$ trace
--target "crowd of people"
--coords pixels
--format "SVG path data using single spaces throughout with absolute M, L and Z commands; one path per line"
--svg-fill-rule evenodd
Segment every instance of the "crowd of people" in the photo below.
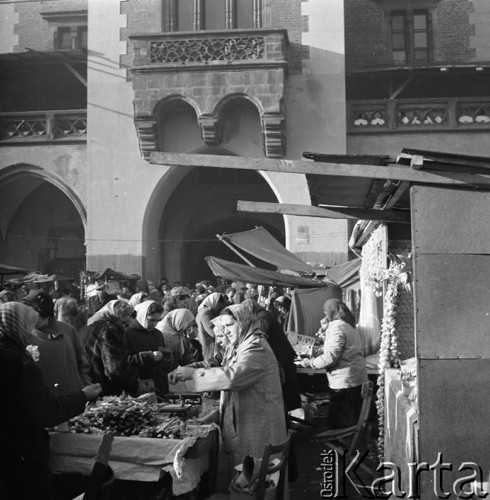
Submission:
M 219 395 L 220 421 L 224 446 L 220 458 L 222 490 L 227 488 L 235 466 L 247 455 L 261 457 L 265 443 L 277 444 L 285 440 L 289 423 L 288 412 L 302 406 L 295 364 L 296 354 L 285 333 L 291 301 L 287 291 L 272 287 L 262 287 L 249 284 L 237 290 L 237 283 L 223 282 L 216 286 L 201 281 L 192 287 L 164 281 L 157 287 L 147 283 L 133 292 L 127 287 L 109 292 L 105 283 L 89 280 L 81 296 L 69 289 L 45 289 L 7 288 L 0 292 L 0 366 L 4 373 L 15 374 L 14 384 L 8 385 L 2 376 L 2 396 L 12 400 L 11 411 L 2 413 L 1 446 L 13 459 L 0 468 L 10 484 L 24 477 L 35 480 L 22 483 L 25 490 L 18 493 L 20 498 L 51 498 L 48 464 L 48 435 L 46 430 L 84 411 L 85 403 L 100 396 L 128 394 L 134 397 L 152 391 L 159 397 L 165 396 L 173 384 L 184 382 L 189 392 L 200 392 L 212 397 Z M 326 370 L 330 385 L 335 394 L 333 400 L 339 426 L 351 424 L 359 409 L 360 387 L 367 378 L 360 340 L 352 314 L 344 303 L 333 298 L 324 305 L 325 319 L 328 325 L 323 353 L 316 359 L 302 361 L 303 365 Z M 291 480 L 297 472 L 290 468 Z

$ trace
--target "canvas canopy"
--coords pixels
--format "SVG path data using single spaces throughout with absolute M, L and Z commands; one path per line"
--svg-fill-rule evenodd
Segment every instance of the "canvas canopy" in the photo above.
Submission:
M 9 265 L 0 263 L 0 275 L 24 274 L 28 273 L 27 272 L 27 269 Z
M 205 260 L 211 269 L 214 275 L 227 279 L 249 283 L 265 285 L 289 287 L 310 288 L 326 287 L 331 285 L 331 283 L 305 278 L 293 275 L 240 264 L 214 257 L 205 257 Z
M 278 270 L 282 270 L 305 274 L 314 274 L 316 270 L 289 251 L 270 234 L 267 230 L 262 227 L 256 227 L 255 229 L 238 233 L 228 234 L 221 235 L 221 238 L 259 259 L 275 266 Z
M 337 284 L 343 288 L 348 288 L 354 284 L 359 282 L 359 270 L 361 266 L 361 258 L 356 258 L 356 259 L 334 266 L 327 270 L 326 274 L 327 278 L 333 281 Z

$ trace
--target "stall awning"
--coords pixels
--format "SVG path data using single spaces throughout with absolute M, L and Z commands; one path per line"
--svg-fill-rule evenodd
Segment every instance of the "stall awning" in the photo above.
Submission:
M 276 266 L 278 270 L 290 271 L 305 274 L 314 274 L 316 270 L 289 251 L 270 234 L 267 230 L 262 227 L 256 227 L 255 229 L 238 233 L 228 234 L 223 234 L 221 238 L 241 249 L 253 256 L 263 261 Z
M 334 266 L 327 270 L 326 274 L 328 279 L 333 281 L 343 288 L 346 288 L 350 286 L 359 281 L 359 270 L 361 266 L 361 258 L 357 258 L 350 261 Z
M 239 264 L 215 257 L 205 257 L 205 260 L 211 269 L 214 275 L 235 281 L 241 281 L 245 283 L 288 287 L 311 288 L 334 286 L 332 283 L 319 281 L 288 274 L 245 265 Z
M 21 274 L 25 274 L 28 272 L 27 269 L 9 265 L 0 263 L 0 275 Z

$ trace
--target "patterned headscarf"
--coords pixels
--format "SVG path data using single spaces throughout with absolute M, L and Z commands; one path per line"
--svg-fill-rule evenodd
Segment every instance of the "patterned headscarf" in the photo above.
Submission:
M 225 311 L 229 311 L 235 317 L 238 322 L 239 326 L 239 332 L 237 341 L 235 342 L 235 346 L 239 344 L 252 335 L 256 335 L 262 333 L 258 328 L 258 323 L 251 311 L 249 307 L 244 307 L 243 304 L 237 304 L 226 307 Z
M 134 307 L 124 301 L 120 300 L 112 300 L 107 303 L 99 310 L 87 321 L 87 325 L 89 326 L 97 322 L 102 320 L 115 319 L 120 321 L 127 322 L 134 312 Z
M 261 311 L 266 310 L 261 306 L 255 301 L 251 299 L 246 299 L 240 304 L 251 316 L 255 316 Z
M 173 335 L 182 333 L 195 321 L 195 317 L 190 310 L 181 308 L 183 309 L 176 309 L 168 313 L 164 318 L 161 323 L 158 324 L 157 327 L 163 334 L 171 334 Z
M 30 307 L 26 305 L 16 302 L 9 302 L 4 304 L 0 304 L 0 338 L 4 337 L 13 341 L 23 350 L 26 348 L 30 334 L 39 318 L 39 314 Z
M 148 329 L 148 311 L 151 305 L 156 303 L 156 301 L 150 300 L 146 300 L 138 304 L 133 308 L 136 312 L 136 320 L 144 329 Z

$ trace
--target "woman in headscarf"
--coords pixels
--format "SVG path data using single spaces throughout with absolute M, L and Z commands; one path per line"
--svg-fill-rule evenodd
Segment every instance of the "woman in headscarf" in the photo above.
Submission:
M 176 309 L 171 311 L 158 323 L 156 327 L 163 335 L 166 347 L 170 349 L 172 354 L 172 370 L 180 365 L 184 366 L 202 360 L 202 349 L 199 342 L 195 340 L 196 334 L 196 325 L 194 315 L 187 309 Z
M 163 309 L 161 304 L 152 300 L 147 300 L 135 306 L 136 315 L 127 331 L 128 349 L 132 365 L 137 368 L 140 381 L 140 393 L 156 391 L 161 397 L 168 393 L 168 380 L 167 376 L 171 369 L 172 358 L 170 350 L 166 348 L 165 341 L 160 331 L 155 328 L 160 320 Z
M 68 395 L 57 397 L 53 395 L 43 381 L 42 373 L 26 350 L 31 331 L 39 320 L 39 314 L 31 308 L 21 303 L 12 302 L 0 305 L 0 380 L 2 407 L 0 433 L 0 498 L 15 498 L 21 500 L 33 498 L 47 500 L 52 498 L 49 467 L 49 437 L 44 428 L 55 426 L 83 412 L 87 401 L 96 398 L 100 392 L 100 385 L 91 385 Z
M 287 338 L 281 326 L 271 313 L 261 306 L 255 301 L 247 298 L 241 305 L 246 309 L 248 313 L 257 319 L 260 328 L 264 333 L 269 344 L 276 357 L 279 364 L 285 407 L 286 411 L 290 411 L 301 407 L 301 400 L 296 367 L 294 363 L 296 354 L 291 344 Z
M 104 395 L 119 395 L 124 391 L 134 396 L 138 395 L 139 385 L 137 369 L 131 363 L 129 357 L 129 349 L 126 331 L 129 321 L 134 314 L 134 308 L 125 301 L 113 300 L 108 303 L 93 315 L 88 321 L 85 331 L 80 333 L 84 341 L 85 353 L 90 365 L 89 374 L 92 380 L 99 382 L 102 386 Z
M 129 300 L 129 304 L 134 307 L 139 304 L 150 299 L 148 293 L 144 292 L 139 292 L 137 293 L 132 295 L 130 299 Z
M 226 297 L 218 292 L 214 292 L 207 296 L 199 305 L 196 317 L 196 321 L 198 328 L 198 339 L 202 346 L 203 350 L 204 361 L 213 356 L 214 350 L 215 336 L 211 320 L 217 317 L 227 304 Z
M 278 444 L 284 441 L 286 437 L 285 416 L 277 361 L 271 349 L 257 323 L 247 310 L 239 304 L 227 307 L 221 315 L 227 338 L 229 343 L 224 354 L 222 366 L 205 368 L 180 367 L 171 374 L 171 381 L 185 380 L 188 390 L 192 392 L 221 391 L 220 408 L 220 416 L 225 455 L 224 471 L 219 476 L 227 486 L 233 475 L 233 467 L 242 462 L 245 456 L 261 457 L 266 443 Z
M 54 318 L 55 310 L 51 296 L 47 292 L 40 290 L 33 290 L 21 301 L 39 313 L 39 320 L 36 326 L 32 331 L 29 343 L 38 346 L 40 354 L 40 359 L 38 366 L 43 374 L 44 381 L 55 395 L 65 395 L 80 389 L 92 382 L 88 372 L 90 368 L 86 358 L 82 344 L 76 330 L 70 325 Z
M 362 354 L 362 344 L 360 335 L 356 327 L 355 317 L 346 304 L 337 299 L 328 299 L 324 305 L 325 319 L 328 324 L 325 335 L 325 339 L 322 355 L 312 359 L 304 359 L 302 363 L 304 367 L 311 367 L 317 369 L 326 369 L 329 386 L 332 392 L 329 411 L 330 427 L 335 428 L 341 428 L 354 425 L 357 421 L 362 403 L 361 390 L 362 385 L 367 379 L 367 373 L 365 360 Z

